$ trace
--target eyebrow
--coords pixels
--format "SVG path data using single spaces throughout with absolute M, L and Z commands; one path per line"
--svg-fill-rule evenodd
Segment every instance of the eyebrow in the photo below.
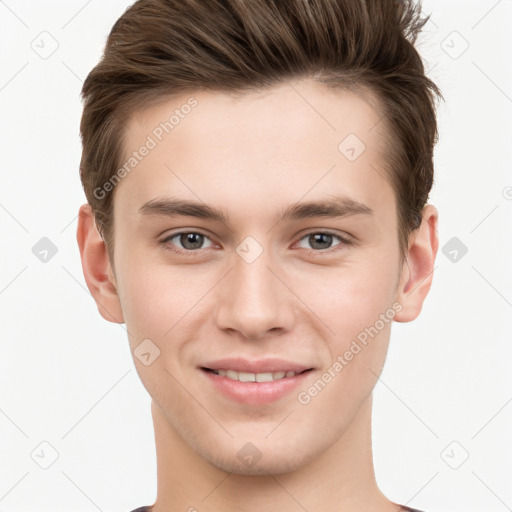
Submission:
M 354 199 L 344 196 L 334 196 L 330 199 L 297 203 L 289 206 L 281 215 L 281 220 L 299 220 L 308 218 L 325 217 L 340 218 L 355 215 L 373 215 L 374 211 L 368 206 Z M 139 214 L 146 216 L 164 216 L 168 217 L 185 216 L 206 219 L 221 222 L 226 224 L 230 221 L 228 215 L 221 209 L 199 202 L 169 198 L 163 199 L 153 199 L 147 202 L 139 208 Z

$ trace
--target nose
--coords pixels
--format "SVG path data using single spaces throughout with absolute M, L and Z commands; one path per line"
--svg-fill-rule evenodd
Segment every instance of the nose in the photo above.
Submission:
M 241 337 L 252 340 L 261 339 L 271 332 L 275 335 L 292 329 L 292 325 L 295 320 L 294 294 L 289 290 L 285 273 L 277 263 L 271 258 L 268 250 L 264 250 L 260 256 L 253 262 L 248 262 L 237 254 L 234 255 L 232 269 L 219 284 L 217 297 L 219 305 L 217 311 L 217 324 L 219 328 L 226 331 L 237 332 Z

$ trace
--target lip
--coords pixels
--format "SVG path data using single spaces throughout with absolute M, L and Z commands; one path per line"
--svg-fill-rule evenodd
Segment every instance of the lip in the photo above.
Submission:
M 288 361 L 282 359 L 272 358 L 262 360 L 252 361 L 239 357 L 240 358 L 226 358 L 208 362 L 200 365 L 201 369 L 202 367 L 214 370 L 224 369 L 225 370 L 232 370 L 253 373 L 259 373 L 285 371 L 293 371 L 298 374 L 306 370 L 311 369 L 313 367 Z
M 215 374 L 204 369 L 200 369 L 201 373 L 210 381 L 214 388 L 228 398 L 238 403 L 249 405 L 264 405 L 275 401 L 290 393 L 314 371 L 312 370 L 290 377 L 268 382 L 243 382 L 230 379 L 226 377 Z

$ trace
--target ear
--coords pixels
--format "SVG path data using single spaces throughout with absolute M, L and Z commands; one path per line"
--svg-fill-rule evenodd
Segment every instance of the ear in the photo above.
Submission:
M 85 280 L 89 290 L 97 304 L 98 310 L 102 317 L 108 321 L 115 323 L 125 323 L 118 294 L 116 288 L 115 279 L 108 256 L 106 246 L 97 228 L 93 212 L 90 204 L 85 204 L 80 207 L 78 220 L 77 237 Z
M 402 268 L 397 292 L 396 301 L 402 305 L 402 310 L 395 315 L 394 320 L 400 322 L 408 322 L 417 318 L 421 311 L 425 299 L 430 289 L 433 277 L 433 269 L 439 243 L 437 230 L 438 222 L 438 211 L 433 205 L 425 205 L 422 214 L 422 221 L 419 227 L 411 233 L 407 256 Z

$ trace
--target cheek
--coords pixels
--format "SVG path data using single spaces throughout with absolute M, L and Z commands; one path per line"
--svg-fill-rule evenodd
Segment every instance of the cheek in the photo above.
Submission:
M 131 345 L 135 345 L 145 338 L 151 338 L 163 351 L 167 347 L 171 346 L 170 342 L 178 336 L 187 339 L 187 330 L 195 328 L 194 320 L 200 314 L 207 301 L 201 300 L 215 283 L 216 275 L 210 275 L 206 272 L 193 271 L 179 266 L 172 268 L 168 265 L 141 263 L 126 265 L 124 269 L 124 278 L 120 287 L 120 297 L 127 329 L 130 337 Z
M 391 258 L 384 261 L 369 260 L 352 261 L 342 268 L 332 269 L 327 273 L 324 268 L 320 279 L 314 279 L 309 275 L 296 275 L 294 281 L 302 289 L 297 295 L 307 297 L 307 305 L 313 312 L 310 317 L 314 321 L 313 316 L 321 319 L 326 328 L 322 327 L 328 352 L 324 378 L 330 382 L 326 387 L 330 388 L 317 402 L 319 407 L 327 406 L 331 399 L 347 408 L 359 403 L 372 389 L 385 361 L 393 319 L 396 312 L 393 308 L 396 262 Z
M 395 268 L 396 264 L 393 260 L 376 262 L 362 259 L 359 261 L 348 261 L 338 268 L 324 268 L 314 273 L 298 272 L 289 278 L 294 284 L 294 290 L 304 302 L 327 326 L 332 337 L 343 344 L 343 340 L 356 336 L 359 332 L 372 325 L 391 307 L 394 299 L 394 289 L 396 281 Z
M 311 410 L 315 410 L 319 414 L 334 407 L 339 413 L 333 419 L 339 429 L 346 428 L 362 403 L 371 393 L 382 370 L 387 354 L 392 323 L 395 311 L 392 307 L 392 298 L 387 287 L 372 286 L 371 280 L 347 279 L 336 282 L 332 281 L 332 286 L 339 285 L 344 287 L 329 295 L 318 296 L 318 316 L 325 318 L 331 331 L 325 339 L 329 354 L 326 364 L 311 387 L 303 390 L 298 403 L 311 403 Z
M 160 338 L 164 332 L 173 325 L 172 311 L 176 311 L 171 300 L 179 294 L 172 293 L 168 283 L 164 282 L 165 274 L 145 265 L 126 262 L 120 270 L 122 274 L 122 279 L 118 288 L 125 321 L 131 343 L 135 344 L 145 338 L 156 339 Z M 179 300 L 174 298 L 175 303 Z

